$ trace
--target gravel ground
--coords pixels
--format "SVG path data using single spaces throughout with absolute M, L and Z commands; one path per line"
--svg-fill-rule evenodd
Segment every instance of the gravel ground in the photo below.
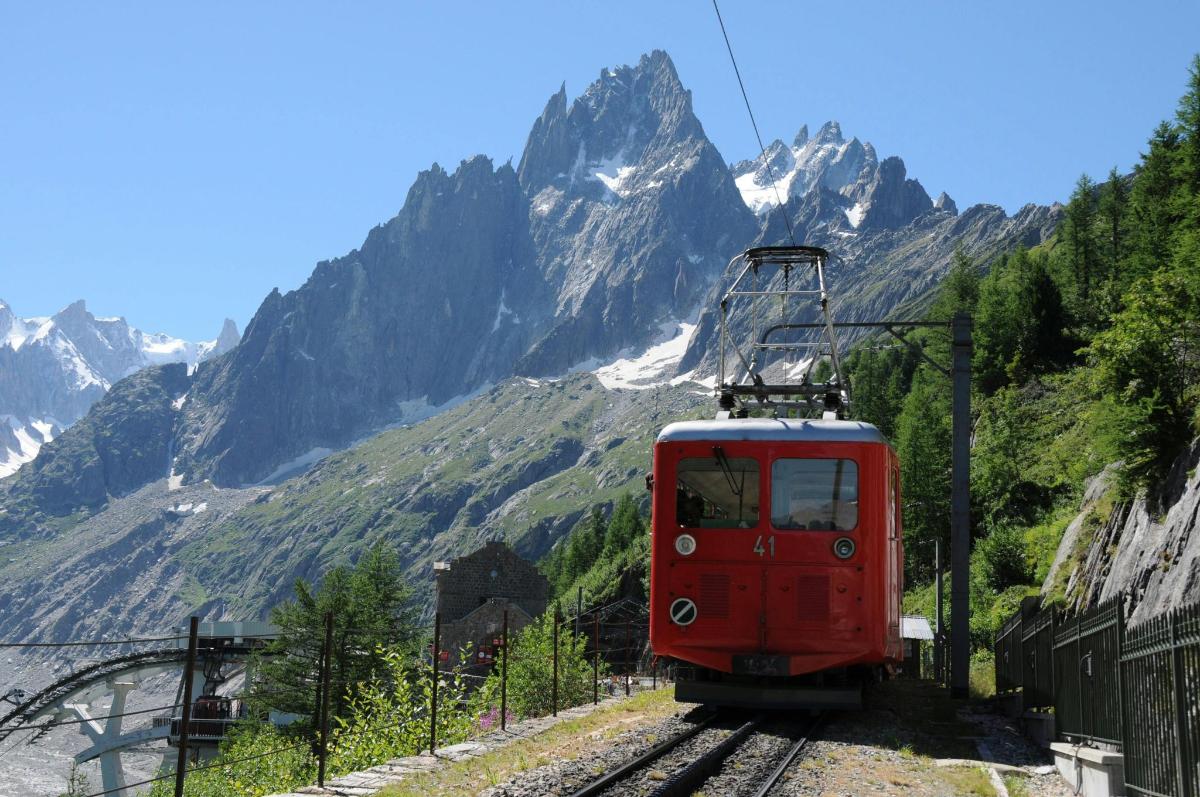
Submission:
M 870 697 L 862 711 L 836 713 L 827 719 L 772 792 L 772 797 L 885 795 L 946 797 L 995 794 L 987 773 L 980 765 L 980 741 L 989 762 L 1021 768 L 1013 792 L 1034 797 L 1069 797 L 1073 793 L 1050 767 L 1050 754 L 1026 740 L 1006 718 L 976 709 L 966 709 L 931 686 L 910 682 L 890 682 Z M 698 709 L 633 729 L 575 760 L 557 760 L 480 793 L 486 797 L 543 797 L 566 795 L 698 721 L 705 713 Z M 801 730 L 802 722 L 773 721 L 742 744 L 698 793 L 712 797 L 744 797 L 768 775 Z M 605 796 L 650 794 L 671 773 L 714 745 L 745 719 L 730 715 L 638 774 L 610 789 Z
M 555 761 L 548 765 L 525 772 L 515 778 L 481 792 L 481 797 L 537 797 L 569 794 L 603 774 L 630 760 L 669 738 L 690 728 L 708 715 L 701 710 L 681 711 L 667 720 L 640 726 L 619 735 L 608 744 L 578 759 Z M 655 764 L 654 771 L 660 766 L 669 766 L 670 760 L 699 744 L 713 745 L 729 729 L 718 727 L 701 733 Z M 619 791 L 609 790 L 614 794 L 646 794 L 655 783 L 644 770 L 637 785 L 645 788 L 645 792 L 634 790 Z M 621 785 L 635 788 L 634 781 Z

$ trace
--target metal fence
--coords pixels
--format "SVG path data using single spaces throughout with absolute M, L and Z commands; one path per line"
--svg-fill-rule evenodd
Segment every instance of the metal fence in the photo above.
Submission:
M 1126 787 L 1129 793 L 1151 797 L 1200 797 L 1200 605 L 1181 608 L 1126 628 L 1123 595 L 1087 612 L 1067 615 L 1051 607 L 1030 613 L 1028 606 L 1005 622 L 995 638 L 996 693 L 1017 696 L 1021 710 L 1053 707 L 1058 735 L 1078 743 L 1104 743 L 1122 748 Z

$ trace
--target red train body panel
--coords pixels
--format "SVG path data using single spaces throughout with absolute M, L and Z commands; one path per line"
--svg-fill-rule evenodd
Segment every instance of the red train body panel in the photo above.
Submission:
M 654 652 L 720 673 L 795 676 L 862 665 L 884 665 L 901 660 L 900 619 L 903 565 L 898 463 L 894 451 L 873 426 L 847 421 L 734 419 L 671 424 L 660 434 L 654 450 L 650 634 Z M 854 550 L 846 555 L 848 538 Z

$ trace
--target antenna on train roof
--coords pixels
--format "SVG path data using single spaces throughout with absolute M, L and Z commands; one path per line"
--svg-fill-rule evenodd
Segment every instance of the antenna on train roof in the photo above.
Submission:
M 749 412 L 748 400 L 755 400 L 759 407 L 775 412 L 793 410 L 819 410 L 826 419 L 842 418 L 850 406 L 850 387 L 843 371 L 831 313 L 824 269 L 830 254 L 824 249 L 813 246 L 773 246 L 752 248 L 735 257 L 730 266 L 740 259 L 745 264 L 720 304 L 720 356 L 716 392 L 720 409 L 718 417 L 745 417 Z M 823 320 L 815 323 L 792 323 L 786 318 L 788 297 L 816 297 Z M 781 379 L 768 383 L 763 373 L 772 363 L 771 354 L 804 351 L 808 357 L 799 368 L 798 381 L 788 381 L 798 376 L 784 367 Z M 729 317 L 734 304 L 744 305 L 747 298 L 751 302 L 751 327 L 747 352 L 732 340 L 734 330 Z M 780 300 L 782 321 L 759 332 L 756 324 L 758 304 L 776 297 Z M 809 330 L 817 332 L 815 341 L 777 342 L 771 339 L 790 330 Z M 822 381 L 813 381 L 814 365 L 827 357 L 831 374 Z M 806 276 L 815 287 L 798 289 L 791 287 L 794 272 Z M 730 348 L 736 357 L 733 374 L 727 368 L 727 352 Z

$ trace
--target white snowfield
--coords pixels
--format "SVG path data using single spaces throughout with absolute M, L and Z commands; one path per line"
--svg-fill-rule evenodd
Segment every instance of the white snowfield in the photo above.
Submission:
M 661 333 L 653 344 L 640 353 L 621 351 L 613 362 L 590 370 L 606 389 L 635 389 L 642 390 L 668 384 L 678 384 L 690 379 L 692 375 L 672 376 L 676 367 L 682 358 L 697 324 L 671 319 L 659 325 Z
M 848 189 L 854 186 L 867 170 L 874 168 L 876 160 L 871 144 L 862 144 L 855 139 L 843 140 L 840 128 L 834 121 L 823 127 L 816 137 L 807 139 L 799 146 L 788 146 L 777 140 L 767 148 L 766 159 L 761 155 L 750 162 L 741 173 L 735 173 L 735 184 L 745 204 L 757 215 L 764 215 L 782 202 L 786 203 L 791 196 L 804 196 L 819 185 L 848 197 Z M 848 222 L 856 229 L 860 223 L 867 207 L 857 204 L 845 212 Z

